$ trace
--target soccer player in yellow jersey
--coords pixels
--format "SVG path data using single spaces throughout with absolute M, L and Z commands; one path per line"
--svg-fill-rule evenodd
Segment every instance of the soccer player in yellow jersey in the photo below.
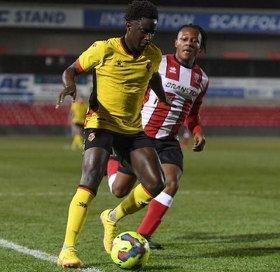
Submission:
M 85 100 L 84 96 L 80 95 L 79 97 L 78 95 L 77 101 L 71 105 L 70 112 L 70 116 L 72 124 L 73 122 L 74 128 L 74 135 L 71 147 L 74 151 L 77 147 L 81 149 L 83 145 L 83 131 L 86 115 L 88 108 L 88 104 Z
M 165 177 L 156 152 L 143 130 L 141 120 L 141 109 L 146 89 L 150 85 L 158 97 L 158 101 L 171 107 L 171 101 L 166 97 L 158 70 L 162 55 L 160 51 L 151 41 L 156 29 L 158 17 L 157 8 L 150 2 L 146 0 L 142 1 L 135 0 L 125 10 L 126 30 L 125 36 L 96 42 L 80 55 L 78 59 L 64 71 L 63 76 L 64 89 L 58 96 L 57 109 L 67 95 L 71 95 L 73 102 L 77 96 L 75 78 L 81 73 L 94 69 L 96 73 L 97 86 L 95 103 L 90 102 L 91 108 L 86 118 L 84 139 L 85 143 L 83 160 L 82 173 L 78 188 L 70 204 L 64 244 L 58 258 L 58 264 L 64 267 L 78 267 L 82 264 L 76 253 L 76 241 L 87 218 L 90 205 L 97 192 L 105 171 L 112 147 L 124 165 L 132 169 L 142 185 L 133 190 L 129 194 L 113 211 L 107 210 L 100 215 L 104 228 L 104 246 L 106 251 L 110 253 L 113 239 L 117 236 L 117 227 L 116 222 L 128 214 L 132 214 L 145 206 L 165 188 Z

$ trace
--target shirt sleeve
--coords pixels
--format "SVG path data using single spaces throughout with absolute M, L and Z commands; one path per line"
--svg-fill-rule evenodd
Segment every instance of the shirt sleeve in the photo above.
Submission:
M 209 82 L 210 81 L 208 81 L 204 89 L 197 98 L 193 105 L 190 112 L 185 121 L 185 123 L 190 131 L 193 135 L 197 133 L 202 133 L 202 129 L 201 124 L 200 115 L 199 113 L 203 98 L 205 95 L 208 88 Z
M 94 43 L 93 43 L 87 50 L 82 53 L 76 61 L 77 66 L 78 68 L 81 72 L 84 71 L 86 72 L 92 69 L 101 63 L 103 58 L 105 49 L 105 45 L 104 41 L 98 41 Z

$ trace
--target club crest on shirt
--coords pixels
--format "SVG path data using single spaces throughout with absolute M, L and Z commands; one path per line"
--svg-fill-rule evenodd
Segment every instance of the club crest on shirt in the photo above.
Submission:
M 151 67 L 152 67 L 152 63 L 150 62 L 148 62 L 146 66 L 147 71 L 150 71 Z
M 88 141 L 92 142 L 93 141 L 95 137 L 95 133 L 90 133 L 88 137 Z
M 177 71 L 176 68 L 177 67 L 171 66 L 169 70 L 170 73 L 176 74 Z
M 195 83 L 199 84 L 199 81 L 200 75 L 196 73 L 194 75 L 194 79 Z

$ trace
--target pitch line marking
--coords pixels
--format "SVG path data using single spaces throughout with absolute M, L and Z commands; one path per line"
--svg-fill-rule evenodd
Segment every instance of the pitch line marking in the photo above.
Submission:
M 0 239 L 0 246 L 6 248 L 12 249 L 21 253 L 35 257 L 35 258 L 56 263 L 57 259 L 58 258 L 54 256 L 44 252 L 37 250 L 33 250 L 23 246 L 18 245 L 12 242 L 2 239 Z M 89 272 L 101 272 L 103 271 L 96 269 L 98 268 L 81 268 L 77 269 L 74 269 L 78 271 Z

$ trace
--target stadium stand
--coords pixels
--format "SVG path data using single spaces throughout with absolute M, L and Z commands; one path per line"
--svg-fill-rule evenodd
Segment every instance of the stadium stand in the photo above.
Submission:
M 60 126 L 69 126 L 69 120 L 68 118 L 70 105 L 62 106 L 56 111 L 54 104 L 36 104 L 32 105 L 26 104 L 15 104 L 11 105 L 7 104 L 2 104 L 4 105 L 0 105 L 0 125 L 3 126 L 51 126 L 55 125 Z
M 56 125 L 61 126 L 67 126 L 69 121 L 68 120 L 69 111 L 70 107 L 69 105 L 60 107 L 60 109 L 56 110 L 53 104 L 46 104 L 32 105 L 22 104 L 10 105 L 4 104 L 0 106 L 0 126 L 27 126 L 25 125 L 33 126 L 52 126 Z
M 69 115 L 70 105 L 65 105 L 56 110 L 54 104 L 0 104 L 0 135 L 71 135 L 71 128 L 69 124 Z
M 203 126 L 214 127 L 279 127 L 280 130 L 280 107 L 275 107 L 245 106 L 205 106 L 201 108 L 201 115 L 203 123 Z
M 42 134 L 46 133 L 65 134 L 70 128 L 68 116 L 69 116 L 70 105 L 63 105 L 58 109 L 56 110 L 53 104 L 48 103 L 46 104 L 0 104 L 0 132 L 4 134 L 13 134 L 14 132 Z M 251 132 L 253 133 L 253 128 L 261 128 L 267 132 L 269 128 L 273 128 L 272 136 L 278 130 L 280 135 L 280 107 L 258 106 L 203 106 L 201 109 L 201 116 L 203 127 L 212 129 L 214 128 L 221 133 L 221 129 L 229 131 L 230 129 L 234 130 L 236 128 L 251 128 Z
M 28 24 L 24 31 L 20 28 L 5 27 L 1 29 L 4 40 L 0 47 L 0 76 L 2 76 L 3 97 L 0 101 L 0 134 L 67 134 L 71 130 L 68 117 L 70 105 L 63 104 L 57 111 L 51 102 L 53 97 L 46 97 L 42 100 L 34 100 L 29 104 L 20 104 L 23 100 L 17 100 L 15 104 L 5 103 L 7 93 L 17 91 L 21 92 L 20 88 L 14 88 L 14 75 L 34 75 L 34 82 L 30 80 L 32 86 L 27 91 L 34 94 L 33 86 L 39 87 L 43 95 L 43 84 L 61 84 L 61 76 L 64 69 L 76 59 L 78 53 L 93 40 L 100 39 L 117 34 L 110 27 L 93 30 L 89 28 L 78 29 L 74 28 L 69 31 L 59 27 L 55 28 L 44 28 L 43 32 L 35 22 L 33 26 Z M 209 77 L 227 78 L 264 79 L 273 81 L 280 78 L 279 59 L 280 59 L 279 38 L 271 29 L 266 33 L 260 32 L 247 32 L 244 25 L 243 31 L 230 31 L 212 32 L 209 28 L 209 41 L 207 45 L 207 54 L 199 56 L 199 64 L 205 71 Z M 205 100 L 201 110 L 202 123 L 207 135 L 246 135 L 280 136 L 280 100 L 279 89 L 275 86 L 275 95 L 267 98 L 268 102 L 264 103 L 263 98 L 259 99 L 257 106 L 253 105 L 249 100 L 229 97 L 209 97 L 210 101 Z M 265 1 L 253 4 L 243 0 L 237 7 L 243 8 L 247 18 L 252 12 L 251 8 L 258 8 L 262 9 L 274 7 L 280 8 L 280 1 Z M 168 31 L 158 32 L 155 38 L 155 43 L 161 45 L 166 54 L 173 50 L 173 42 L 166 42 L 174 39 L 173 33 Z M 215 6 L 209 1 L 188 3 L 188 7 L 195 7 L 199 4 L 199 9 L 210 7 L 209 12 L 215 7 L 222 7 L 230 12 L 232 7 L 236 7 L 236 3 L 219 0 L 215 2 Z M 125 1 L 95 0 L 94 4 L 99 4 L 113 6 L 128 3 Z M 63 1 L 37 0 L 36 3 L 53 3 L 65 6 L 71 3 L 76 4 L 74 0 Z M 167 11 L 171 1 L 164 0 L 154 0 L 155 5 L 166 6 Z M 186 8 L 186 1 L 172 1 L 173 6 Z M 62 90 L 51 86 L 48 91 L 51 95 Z M 81 0 L 78 4 L 84 3 L 93 4 L 91 0 Z M 5 86 L 11 82 L 11 86 L 6 91 Z M 13 0 L 9 2 L 25 2 L 21 0 Z M 85 83 L 85 78 L 81 78 L 81 84 Z M 79 40 L 79 43 L 71 42 L 74 40 Z M 266 85 L 262 89 L 266 91 Z M 8 75 L 8 80 L 4 75 Z

